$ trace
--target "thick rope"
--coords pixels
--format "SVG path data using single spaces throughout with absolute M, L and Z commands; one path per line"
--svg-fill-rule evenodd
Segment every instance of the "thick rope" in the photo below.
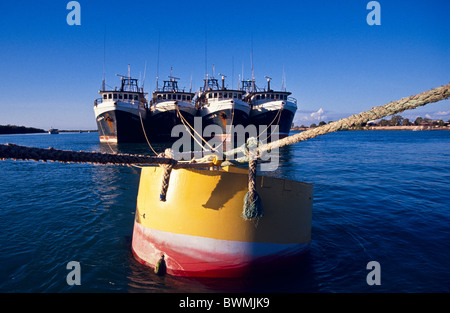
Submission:
M 127 165 L 133 164 L 150 165 L 171 165 L 175 168 L 208 168 L 214 164 L 211 162 L 198 163 L 184 162 L 178 162 L 171 158 L 147 156 L 145 155 L 119 154 L 113 154 L 96 152 L 76 151 L 54 149 L 50 147 L 49 149 L 21 146 L 9 143 L 7 144 L 0 144 L 0 160 L 12 159 L 17 160 L 50 161 L 54 161 L 66 163 L 83 163 L 104 164 Z
M 168 188 L 169 187 L 170 175 L 172 171 L 174 163 L 170 164 L 168 164 L 163 166 L 164 170 L 163 176 L 163 180 L 161 188 L 160 197 L 160 201 L 161 201 L 165 202 Z M 168 158 L 173 160 L 173 153 L 170 149 L 166 149 L 165 152 L 160 154 L 161 157 L 168 157 Z
M 450 82 L 449 84 L 426 91 L 419 94 L 404 98 L 397 101 L 390 102 L 382 106 L 376 107 L 364 112 L 321 126 L 298 133 L 266 144 L 260 145 L 258 150 L 260 156 L 266 151 L 307 140 L 318 136 L 348 128 L 354 125 L 365 123 L 369 121 L 400 113 L 406 110 L 411 110 L 430 103 L 436 102 L 450 98 Z M 233 159 L 233 154 L 245 154 L 245 145 L 232 150 L 224 152 L 225 159 Z M 239 159 L 239 162 L 248 162 L 248 156 Z M 223 166 L 231 164 L 229 162 L 224 162 Z
M 257 154 L 257 147 L 258 141 L 254 138 L 249 138 L 247 142 L 248 148 L 249 165 L 248 184 L 248 191 L 244 198 L 244 204 L 243 209 L 242 216 L 244 220 L 250 220 L 259 218 L 263 216 L 263 212 L 262 203 L 261 199 L 256 191 L 256 171 L 258 155 Z
M 143 122 L 140 110 L 139 113 L 140 121 L 142 129 L 143 132 L 147 143 L 150 148 L 155 155 L 158 155 L 156 151 L 154 149 L 150 143 L 150 141 L 148 139 L 145 128 Z
M 266 151 L 306 140 L 318 136 L 348 128 L 352 126 L 362 124 L 372 120 L 376 120 L 391 115 L 400 113 L 406 110 L 410 110 L 431 103 L 443 100 L 450 97 L 450 82 L 449 84 L 423 92 L 419 94 L 408 97 L 395 101 L 390 102 L 382 106 L 375 107 L 370 110 L 361 113 L 312 129 L 263 145 L 259 150 Z

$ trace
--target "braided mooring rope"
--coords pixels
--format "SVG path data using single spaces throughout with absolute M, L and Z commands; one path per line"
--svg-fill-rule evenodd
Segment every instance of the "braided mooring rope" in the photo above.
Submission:
M 360 125 L 369 121 L 400 113 L 406 110 L 414 109 L 427 104 L 443 100 L 450 97 L 450 82 L 449 84 L 426 91 L 419 94 L 408 97 L 395 101 L 390 102 L 382 106 L 375 107 L 367 111 L 321 126 L 308 130 L 302 132 L 261 146 L 259 149 L 261 152 L 303 141 L 322 135 L 348 128 L 355 125 Z
M 42 148 L 28 147 L 8 143 L 6 144 L 0 144 L 0 160 L 12 159 L 17 160 L 52 161 L 67 163 L 84 163 L 103 164 L 126 165 L 134 164 L 149 165 L 171 165 L 175 168 L 197 168 L 208 167 L 212 165 L 212 163 L 196 163 L 178 162 L 172 158 L 147 156 L 145 155 L 121 154 L 115 154 L 94 152 L 63 150 L 55 149 L 51 147 L 46 149 Z

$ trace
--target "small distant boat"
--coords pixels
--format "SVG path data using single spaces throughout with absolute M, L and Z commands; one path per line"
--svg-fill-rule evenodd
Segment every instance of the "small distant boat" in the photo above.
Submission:
M 51 134 L 59 134 L 59 130 L 57 129 L 53 129 L 53 128 L 49 130 L 48 133 Z

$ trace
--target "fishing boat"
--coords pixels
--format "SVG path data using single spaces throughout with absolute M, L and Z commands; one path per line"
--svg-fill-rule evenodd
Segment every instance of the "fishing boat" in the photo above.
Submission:
M 292 93 L 285 91 L 275 91 L 270 88 L 270 84 L 271 78 L 266 76 L 267 82 L 267 89 L 259 90 L 256 86 L 254 81 L 242 81 L 242 89 L 246 91 L 245 99 L 251 106 L 249 121 L 249 123 L 255 125 L 259 131 L 267 131 L 266 136 L 277 134 L 279 138 L 283 138 L 289 135 L 289 134 L 294 116 L 297 110 L 297 99 L 288 96 Z
M 174 139 L 171 135 L 173 127 L 177 125 L 185 125 L 186 128 L 190 130 L 189 125 L 193 125 L 195 116 L 198 111 L 192 101 L 194 93 L 179 89 L 177 80 L 180 79 L 169 75 L 169 80 L 165 81 L 162 90 L 157 89 L 153 92 L 153 96 L 150 105 L 151 117 L 149 121 L 150 134 L 151 140 L 158 141 L 170 141 Z M 178 134 L 173 135 L 178 137 Z
M 47 132 L 50 134 L 59 134 L 59 130 L 57 129 L 52 128 Z
M 204 85 L 196 95 L 196 105 L 198 109 L 198 113 L 202 118 L 202 123 L 204 131 L 203 134 L 205 138 L 209 138 L 214 137 L 223 139 L 230 138 L 230 126 L 242 125 L 247 126 L 250 110 L 249 104 L 243 101 L 244 91 L 228 89 L 225 86 L 225 75 L 221 75 L 222 79 L 222 86 L 220 87 L 216 78 L 207 76 L 204 80 Z M 214 136 L 209 131 L 205 131 L 209 125 L 216 125 Z
M 310 184 L 277 178 L 262 176 L 256 176 L 256 189 L 262 201 L 263 216 L 255 219 L 243 219 L 244 198 L 248 190 L 248 171 L 237 167 L 225 167 L 221 170 L 173 169 L 170 175 L 170 181 L 165 200 L 161 202 L 160 187 L 164 177 L 164 169 L 160 167 L 142 167 L 132 241 L 132 251 L 138 261 L 154 269 L 158 268 L 158 262 L 165 261 L 167 273 L 174 276 L 195 277 L 237 277 L 252 274 L 254 270 L 264 269 L 268 266 L 285 266 L 298 260 L 308 248 L 311 239 L 312 201 L 313 188 Z
M 147 100 L 143 88 L 138 86 L 138 80 L 131 77 L 128 70 L 128 76 L 118 75 L 121 79 L 121 85 L 119 89 L 109 90 L 105 90 L 105 83 L 99 93 L 102 97 L 94 101 L 94 111 L 97 124 L 100 142 L 116 143 L 133 142 L 145 142 L 144 126 L 149 114 Z

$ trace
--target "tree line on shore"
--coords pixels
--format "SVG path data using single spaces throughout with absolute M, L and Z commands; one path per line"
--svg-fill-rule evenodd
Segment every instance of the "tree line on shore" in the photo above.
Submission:
M 369 126 L 433 126 L 444 127 L 450 125 L 450 120 L 446 121 L 442 120 L 434 120 L 427 118 L 418 117 L 413 121 L 407 118 L 405 118 L 400 115 L 394 115 L 389 119 L 383 119 L 376 121 L 371 121 L 367 123 L 364 123 L 360 125 L 355 125 L 356 128 L 360 127 L 358 128 Z M 328 124 L 324 121 L 322 121 L 317 124 L 313 122 L 309 127 L 310 128 L 314 128 L 320 126 Z M 297 126 L 292 125 L 294 129 L 296 128 L 303 129 L 308 127 L 308 126 L 303 125 Z M 331 123 L 332 121 L 327 122 Z
M 7 124 L 9 125 L 0 125 L 0 134 L 18 134 L 37 133 L 45 133 L 46 131 L 42 129 L 30 127 L 11 125 Z

